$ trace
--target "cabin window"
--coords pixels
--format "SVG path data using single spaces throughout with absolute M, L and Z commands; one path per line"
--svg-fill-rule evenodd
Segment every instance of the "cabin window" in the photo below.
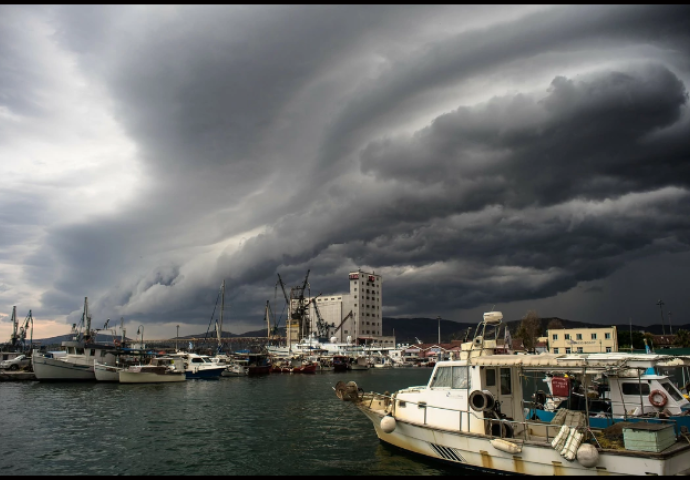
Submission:
M 101 350 L 100 352 L 100 356 L 103 357 L 105 357 L 106 353 L 106 351 L 105 350 Z
M 677 401 L 681 401 L 682 397 L 675 387 L 674 387 L 668 382 L 664 382 L 660 384 L 670 395 L 673 399 Z
M 85 354 L 84 353 L 84 348 L 76 348 L 76 354 L 81 355 Z
M 452 388 L 452 367 L 439 367 L 436 372 L 436 374 L 433 379 L 431 387 L 434 388 Z
M 509 395 L 512 393 L 511 376 L 511 372 L 509 368 L 501 368 L 500 371 L 501 384 L 500 387 L 501 395 Z
M 461 367 L 452 367 L 453 373 L 453 388 L 458 389 L 466 389 L 471 388 L 471 382 L 469 374 L 469 368 L 465 366 Z
M 624 395 L 649 395 L 650 391 L 649 385 L 645 383 L 622 383 L 622 390 Z
M 90 356 L 95 356 L 96 349 L 95 351 L 95 349 L 91 349 L 90 352 Z
M 487 387 L 491 387 L 496 386 L 496 373 L 495 369 L 486 369 L 485 377 L 486 379 L 486 385 Z
M 203 363 L 203 360 L 200 358 L 193 358 L 191 359 L 192 363 Z

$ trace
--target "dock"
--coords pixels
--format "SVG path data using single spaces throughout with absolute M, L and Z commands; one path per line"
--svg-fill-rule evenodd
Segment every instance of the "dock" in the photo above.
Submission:
M 0 381 L 37 381 L 35 374 L 33 372 L 19 371 L 0 371 Z

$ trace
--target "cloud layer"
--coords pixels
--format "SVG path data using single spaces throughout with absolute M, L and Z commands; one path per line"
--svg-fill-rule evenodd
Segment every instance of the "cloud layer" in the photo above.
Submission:
M 474 309 L 521 307 L 570 292 L 583 303 L 604 293 L 613 273 L 649 258 L 688 251 L 690 201 L 688 85 L 690 78 L 690 9 L 685 6 L 502 6 L 352 6 L 2 6 L 0 18 L 0 223 L 0 313 L 9 313 L 13 304 L 33 308 L 36 318 L 75 320 L 84 297 L 89 296 L 95 318 L 124 316 L 155 331 L 179 322 L 199 331 L 208 324 L 221 280 L 226 278 L 232 331 L 260 328 L 265 300 L 274 298 L 277 271 L 290 283 L 301 283 L 308 268 L 312 290 L 327 293 L 347 290 L 347 272 L 361 267 L 384 275 L 384 315 L 436 316 L 459 319 Z M 545 314 L 574 317 L 571 299 Z M 687 304 L 681 292 L 666 292 L 678 312 Z M 612 302 L 589 320 L 608 322 Z M 630 286 L 629 294 L 638 297 L 641 286 Z

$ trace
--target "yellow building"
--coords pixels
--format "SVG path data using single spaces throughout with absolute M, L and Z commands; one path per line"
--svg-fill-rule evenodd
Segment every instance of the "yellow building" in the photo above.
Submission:
M 548 329 L 547 334 L 549 352 L 557 354 L 570 353 L 597 353 L 618 352 L 618 346 L 616 327 L 603 327 L 601 328 Z

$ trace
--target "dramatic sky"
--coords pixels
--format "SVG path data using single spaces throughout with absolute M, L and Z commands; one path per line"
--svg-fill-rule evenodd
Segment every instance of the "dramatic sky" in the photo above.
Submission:
M 512 320 L 532 309 L 542 315 L 602 323 L 659 323 L 659 298 L 675 323 L 689 323 L 690 221 L 690 6 L 272 6 L 4 5 L 0 7 L 0 316 L 0 341 L 9 339 L 11 306 L 16 305 L 21 320 L 32 308 L 38 337 L 64 333 L 80 318 L 84 297 L 88 297 L 95 326 L 124 317 L 130 335 L 142 324 L 148 338 L 195 333 L 206 332 L 223 278 L 227 281 L 225 330 L 237 333 L 263 327 L 263 308 L 269 299 L 279 313 L 285 302 L 274 296 L 278 272 L 289 286 L 301 284 L 308 269 L 312 293 L 346 293 L 348 272 L 359 268 L 383 275 L 384 316 L 428 316 L 473 323 L 494 306 Z

